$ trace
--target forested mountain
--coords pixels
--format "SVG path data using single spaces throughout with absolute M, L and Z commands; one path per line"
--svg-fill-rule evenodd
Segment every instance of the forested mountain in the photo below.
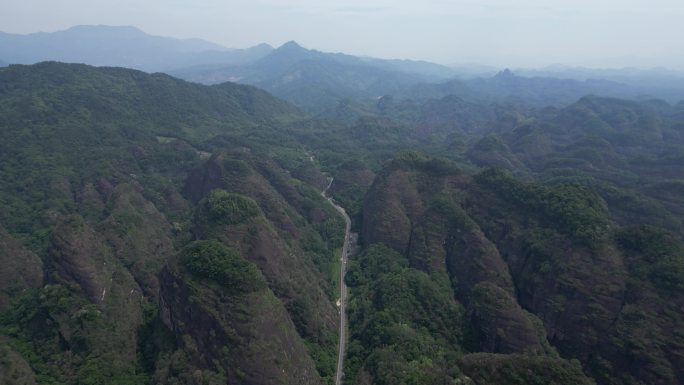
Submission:
M 683 179 L 684 122 L 681 103 L 672 105 L 656 100 L 637 102 L 588 96 L 563 108 L 526 108 L 466 100 L 451 96 L 421 104 L 384 98 L 371 105 L 362 104 L 352 112 L 361 118 L 350 124 L 349 137 L 372 143 L 411 143 L 410 147 L 452 158 L 457 164 L 409 152 L 376 169 L 371 187 L 364 176 L 372 171 L 360 163 L 340 168 L 340 199 L 355 212 L 365 250 L 352 260 L 346 283 L 352 288 L 350 315 L 352 335 L 346 372 L 352 383 L 435 383 L 455 381 L 465 374 L 477 383 L 524 383 L 679 384 L 682 377 L 682 284 L 684 277 Z M 585 374 L 575 364 L 558 358 L 580 361 Z M 392 133 L 403 133 L 403 139 L 396 139 Z
M 149 35 L 134 27 L 90 26 L 76 26 L 64 31 L 23 35 L 0 33 L 0 58 L 7 63 L 29 64 L 49 60 L 104 66 L 120 66 L 151 72 L 165 72 L 190 81 L 206 84 L 217 84 L 228 81 L 258 86 L 314 114 L 326 113 L 342 102 L 370 100 L 389 95 L 399 99 L 426 100 L 454 96 L 486 102 L 506 102 L 540 107 L 550 105 L 561 107 L 589 94 L 638 100 L 661 98 L 673 104 L 684 98 L 682 75 L 673 71 L 600 70 L 565 69 L 542 71 L 522 70 L 514 72 L 505 70 L 489 75 L 476 77 L 439 64 L 412 60 L 387 60 L 305 49 L 292 40 L 276 49 L 266 44 L 244 49 L 230 49 L 198 39 L 183 40 Z
M 582 79 L 569 78 L 560 74 L 556 76 L 538 76 L 534 71 L 522 71 L 522 76 L 507 69 L 489 77 L 481 77 L 457 79 L 436 83 L 424 83 L 401 90 L 393 95 L 395 98 L 421 100 L 437 99 L 449 96 L 455 96 L 468 99 L 475 99 L 486 102 L 512 103 L 537 107 L 553 106 L 561 107 L 574 102 L 586 95 L 592 95 L 637 100 L 662 99 L 674 104 L 684 99 L 683 82 L 676 78 L 663 79 L 655 77 L 651 78 L 625 77 L 590 77 Z
M 396 84 L 383 83 L 387 69 L 361 62 L 369 60 L 308 51 L 291 42 L 244 69 L 243 76 L 309 100 L 320 98 L 329 108 L 315 118 L 255 87 L 230 83 L 207 86 L 133 70 L 51 62 L 0 68 L 0 340 L 0 384 L 333 384 L 337 359 L 339 274 L 345 222 L 320 193 L 334 176 L 329 192 L 352 218 L 352 229 L 360 235 L 360 250 L 350 257 L 345 281 L 349 287 L 349 338 L 344 370 L 344 384 L 682 384 L 684 360 L 684 103 L 582 96 L 567 103 L 543 100 L 544 88 L 505 72 L 492 84 L 456 80 L 436 87 L 409 85 L 417 76 L 392 69 Z M 370 92 L 398 85 L 417 90 L 411 99 L 396 94 L 370 100 Z M 304 79 L 281 83 L 296 68 L 317 72 L 325 88 Z M 334 92 L 328 100 L 316 93 L 322 87 Z M 361 88 L 344 88 L 359 76 Z
M 30 64 L 51 60 L 65 62 L 82 63 L 99 66 L 118 66 L 138 69 L 150 72 L 168 71 L 179 68 L 219 63 L 226 64 L 242 64 L 256 60 L 268 54 L 273 48 L 264 44 L 247 49 L 231 50 L 219 45 L 198 39 L 187 39 L 183 40 L 149 35 L 134 27 L 101 26 L 76 26 L 63 31 L 48 33 L 35 33 L 26 35 L 10 34 L 0 32 L 0 56 L 4 61 L 14 64 Z
M 578 365 L 559 359 L 579 359 L 587 374 L 601 384 L 634 383 L 681 383 L 682 316 L 684 257 L 681 237 L 660 229 L 631 222 L 623 228 L 611 219 L 612 208 L 598 193 L 573 181 L 537 183 L 521 182 L 505 172 L 492 169 L 470 176 L 461 172 L 454 164 L 409 153 L 386 165 L 366 196 L 363 211 L 363 239 L 368 248 L 358 257 L 347 276 L 354 300 L 350 313 L 353 333 L 348 372 L 356 383 L 392 383 L 394 378 L 416 378 L 418 383 L 437 383 L 459 378 L 451 362 L 460 359 L 462 373 L 484 379 L 485 383 L 507 383 L 519 378 L 518 383 L 592 383 L 581 372 Z
M 198 70 L 193 68 L 171 72 L 172 74 L 188 80 L 211 84 L 227 81 L 236 81 L 257 86 L 308 110 L 316 112 L 332 107 L 342 99 L 372 98 L 386 94 L 398 92 L 408 86 L 425 82 L 443 80 L 453 76 L 454 72 L 448 68 L 436 64 L 415 61 L 385 60 L 369 58 L 363 58 L 337 53 L 327 53 L 304 48 L 292 41 L 283 45 L 261 59 L 248 65 L 226 66 Z
M 258 86 L 313 113 L 324 113 L 340 103 L 347 103 L 351 100 L 376 99 L 383 96 L 422 101 L 452 96 L 478 100 L 482 102 L 503 102 L 538 107 L 551 105 L 564 106 L 590 94 L 606 97 L 615 97 L 639 100 L 661 98 L 674 103 L 684 98 L 683 88 L 654 78 L 649 79 L 624 76 L 608 81 L 599 76 L 579 79 L 545 76 L 519 76 L 507 69 L 488 77 L 456 78 L 456 71 L 435 64 L 410 61 L 399 61 L 359 58 L 350 55 L 326 53 L 303 48 L 295 42 L 289 42 L 257 61 L 244 65 L 221 66 L 184 69 L 172 71 L 173 75 L 192 81 L 209 84 L 232 81 Z
M 137 71 L 43 62 L 33 66 L 12 66 L 0 71 L 0 125 L 3 135 L 0 164 L 2 241 L 0 251 L 2 284 L 2 382 L 38 383 L 227 383 L 324 383 L 334 372 L 337 324 L 334 302 L 334 252 L 343 237 L 343 221 L 318 193 L 326 178 L 312 170 L 311 185 L 290 175 L 314 166 L 301 148 L 274 137 L 280 127 L 303 117 L 297 109 L 252 87 L 227 84 L 211 87 L 190 84 L 164 75 L 149 75 Z

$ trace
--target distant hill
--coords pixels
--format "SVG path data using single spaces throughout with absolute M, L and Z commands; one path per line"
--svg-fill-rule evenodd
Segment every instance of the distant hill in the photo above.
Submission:
M 456 96 L 464 98 L 472 98 L 487 101 L 511 102 L 533 106 L 563 106 L 574 102 L 587 95 L 643 100 L 658 98 L 674 103 L 684 99 L 684 86 L 679 87 L 675 81 L 668 85 L 656 79 L 642 79 L 641 81 L 626 74 L 622 77 L 614 77 L 609 80 L 598 77 L 577 78 L 542 76 L 529 71 L 523 73 L 528 75 L 522 75 L 506 69 L 492 76 L 479 77 L 467 79 L 455 79 L 444 82 L 419 84 L 403 90 L 395 96 L 413 99 L 439 99 L 448 96 Z
M 151 72 L 165 72 L 186 80 L 210 85 L 229 81 L 255 85 L 310 111 L 318 112 L 334 107 L 340 101 L 347 98 L 372 98 L 399 91 L 416 84 L 444 81 L 455 76 L 456 72 L 448 67 L 423 61 L 401 60 L 388 60 L 306 49 L 292 41 L 276 49 L 264 43 L 247 49 L 231 49 L 199 39 L 177 39 L 150 35 L 134 27 L 101 26 L 77 26 L 63 31 L 22 35 L 0 33 L 0 57 L 9 64 L 32 64 L 43 61 L 55 61 L 103 66 L 125 67 Z
M 14 64 L 29 64 L 49 60 L 81 63 L 99 66 L 122 66 L 152 72 L 169 70 L 177 68 L 218 63 L 243 64 L 257 59 L 269 53 L 273 48 L 265 44 L 242 50 L 231 50 L 217 44 L 198 39 L 177 39 L 150 35 L 134 27 L 122 26 L 76 26 L 66 30 L 50 33 L 36 33 L 25 35 L 10 34 L 0 32 L 0 56 L 4 61 Z
M 339 53 L 329 53 L 306 49 L 295 42 L 291 41 L 274 50 L 266 56 L 248 65 L 238 65 L 183 69 L 170 73 L 187 80 L 210 84 L 225 81 L 234 81 L 258 86 L 303 108 L 316 112 L 333 107 L 341 100 L 348 98 L 366 98 L 379 97 L 389 93 L 399 92 L 409 86 L 427 82 L 443 81 L 453 76 L 455 72 L 447 67 L 432 63 L 406 60 L 388 60 L 358 57 Z
M 470 88 L 487 97 L 509 98 L 523 100 L 536 104 L 564 104 L 571 103 L 588 94 L 598 94 L 604 96 L 617 96 L 629 94 L 633 97 L 639 92 L 631 89 L 627 85 L 615 82 L 600 80 L 587 80 L 583 81 L 568 79 L 562 79 L 547 77 L 525 77 L 519 76 L 507 69 L 489 78 L 478 78 L 465 82 Z
M 439 99 L 449 96 L 485 101 L 506 102 L 531 106 L 561 106 L 572 103 L 589 94 L 638 100 L 656 98 L 676 103 L 684 99 L 684 74 L 664 69 L 641 70 L 637 69 L 607 70 L 556 66 L 543 69 L 494 72 L 494 68 L 471 65 L 452 68 L 429 62 L 409 60 L 388 60 L 307 49 L 292 40 L 276 49 L 265 43 L 246 49 L 229 49 L 217 44 L 198 39 L 177 39 L 150 35 L 134 27 L 96 26 L 77 26 L 63 31 L 22 35 L 0 33 L 0 64 L 31 64 L 43 61 L 54 61 L 133 68 L 149 72 L 164 72 L 189 81 L 211 85 L 229 81 L 258 86 L 314 114 L 328 113 L 349 100 L 372 100 L 390 94 L 400 99 Z
M 684 72 L 663 68 L 652 68 L 648 69 L 632 68 L 608 69 L 600 69 L 577 67 L 553 66 L 536 70 L 515 70 L 516 74 L 523 76 L 534 77 L 549 77 L 563 79 L 571 79 L 583 81 L 595 79 L 601 79 L 626 84 L 630 86 L 640 88 L 644 93 L 656 94 L 662 98 L 673 102 L 677 102 L 683 98 L 684 80 Z

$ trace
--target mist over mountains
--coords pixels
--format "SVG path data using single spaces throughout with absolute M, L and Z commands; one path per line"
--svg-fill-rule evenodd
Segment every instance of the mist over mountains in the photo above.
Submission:
M 187 66 L 217 63 L 246 63 L 261 57 L 271 51 L 272 47 L 263 45 L 241 50 L 231 49 L 200 39 L 176 39 L 149 35 L 134 27 L 122 26 L 100 26 L 76 26 L 66 30 L 50 33 L 35 33 L 27 35 L 0 33 L 0 56 L 6 62 L 16 64 L 31 64 L 42 61 L 56 61 L 82 63 L 99 66 L 122 66 L 152 72 L 159 72 Z
M 0 85 L 0 385 L 427 385 L 684 385 L 684 87 L 681 73 L 664 69 L 591 69 L 557 66 L 540 69 L 453 67 L 416 60 L 391 60 L 308 49 L 294 41 L 235 50 L 202 40 L 156 37 L 132 27 L 78 26 L 62 32 L 0 36 Z
M 149 35 L 134 27 L 78 26 L 64 31 L 24 35 L 0 34 L 0 59 L 8 63 L 28 64 L 48 60 L 82 63 L 99 66 L 122 66 L 150 72 L 165 72 L 182 79 L 205 84 L 216 84 L 229 81 L 253 85 L 262 88 L 311 112 L 320 113 L 336 108 L 340 102 L 350 99 L 372 99 L 387 95 L 411 99 L 439 98 L 450 95 L 490 100 L 559 105 L 572 102 L 587 94 L 643 100 L 651 98 L 659 98 L 674 103 L 684 98 L 684 76 L 677 72 L 662 69 L 640 70 L 636 69 L 598 70 L 557 66 L 538 70 L 491 71 L 483 67 L 481 76 L 475 72 L 422 61 L 380 59 L 306 49 L 292 40 L 277 48 L 264 44 L 245 49 L 231 49 L 199 39 L 175 39 Z

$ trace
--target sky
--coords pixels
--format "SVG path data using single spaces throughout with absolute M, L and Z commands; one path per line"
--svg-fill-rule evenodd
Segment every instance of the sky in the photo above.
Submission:
M 450 65 L 476 63 L 502 67 L 541 67 L 555 64 L 596 67 L 663 67 L 684 69 L 684 0 L 344 0 L 115 0 L 1 0 L 0 31 L 12 33 L 50 32 L 84 24 L 127 25 L 135 26 L 150 34 L 182 38 L 201 38 L 232 48 L 244 48 L 264 42 L 276 46 L 293 39 L 306 48 L 385 58 L 418 59 Z

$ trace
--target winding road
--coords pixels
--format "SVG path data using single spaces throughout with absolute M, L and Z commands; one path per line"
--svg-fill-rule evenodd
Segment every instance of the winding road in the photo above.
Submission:
M 330 183 L 321 194 L 325 198 L 329 201 L 332 206 L 343 216 L 346 224 L 345 231 L 345 238 L 342 250 L 340 273 L 340 292 L 339 305 L 340 317 L 339 348 L 335 385 L 342 385 L 344 359 L 347 337 L 347 316 L 346 312 L 347 298 L 347 288 L 344 279 L 346 271 L 346 266 L 348 257 L 352 250 L 352 245 L 354 238 L 351 232 L 351 220 L 344 208 L 336 204 L 331 197 L 327 197 L 327 193 L 335 179 L 331 179 Z

